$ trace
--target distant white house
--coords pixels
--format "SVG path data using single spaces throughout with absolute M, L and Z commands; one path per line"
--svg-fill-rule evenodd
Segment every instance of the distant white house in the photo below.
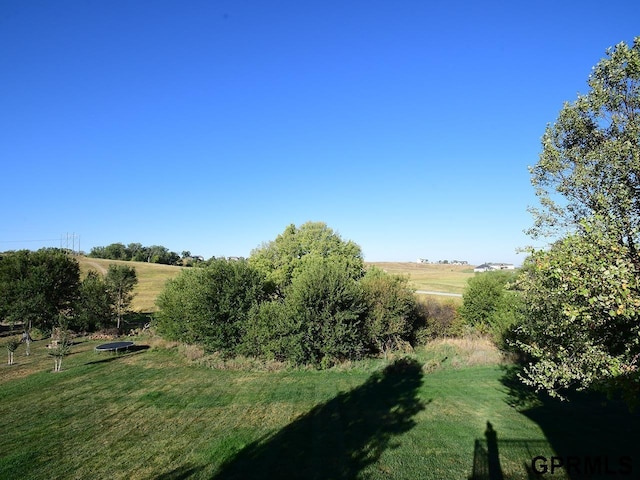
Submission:
M 485 272 L 489 271 L 508 270 L 514 270 L 515 266 L 513 264 L 501 263 L 485 263 L 474 268 L 474 272 Z

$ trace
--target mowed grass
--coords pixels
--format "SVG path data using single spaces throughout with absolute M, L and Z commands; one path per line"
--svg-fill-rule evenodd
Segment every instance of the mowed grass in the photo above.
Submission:
M 117 355 L 94 352 L 97 341 L 80 341 L 64 361 L 62 373 L 52 373 L 53 360 L 47 356 L 44 342 L 34 342 L 31 357 L 25 357 L 21 348 L 16 355 L 17 366 L 0 366 L 0 478 L 50 479 L 55 478 L 203 478 L 291 478 L 468 479 L 475 466 L 478 479 L 488 464 L 487 421 L 497 433 L 503 478 L 527 479 L 526 466 L 534 455 L 550 456 L 570 439 L 552 446 L 541 427 L 547 420 L 580 439 L 592 418 L 578 418 L 567 428 L 566 415 L 544 406 L 522 411 L 510 405 L 509 389 L 500 381 L 505 371 L 491 346 L 466 340 L 440 341 L 416 352 L 409 360 L 370 360 L 325 371 L 305 370 L 215 370 L 186 359 L 182 347 L 154 347 L 154 339 L 136 339 L 139 350 Z M 623 441 L 634 444 L 620 429 L 618 417 L 608 416 L 598 433 L 599 442 Z M 623 419 L 632 436 L 637 432 L 637 425 Z M 557 471 L 553 478 L 568 478 Z
M 462 294 L 467 284 L 468 279 L 474 276 L 473 267 L 468 265 L 423 264 L 406 262 L 376 262 L 367 264 L 376 266 L 391 274 L 408 275 L 410 280 L 410 285 L 416 289 L 437 292 Z

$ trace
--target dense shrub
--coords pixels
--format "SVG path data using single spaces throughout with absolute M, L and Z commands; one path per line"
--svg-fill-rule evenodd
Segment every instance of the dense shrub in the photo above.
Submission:
M 368 270 L 359 283 L 362 287 L 367 308 L 364 330 L 369 347 L 375 351 L 386 353 L 407 344 L 412 338 L 414 332 L 420 322 L 420 313 L 418 304 L 413 291 L 409 286 L 407 277 L 388 274 L 379 268 L 373 267 Z
M 364 354 L 366 345 L 364 331 L 366 307 L 361 288 L 343 261 L 310 255 L 302 262 L 285 291 L 284 300 L 276 299 L 261 306 L 247 328 L 246 350 L 278 360 L 288 360 L 296 364 L 311 364 L 322 367 L 330 366 L 338 361 L 359 358 Z
M 463 303 L 459 312 L 466 324 L 474 328 L 481 333 L 490 333 L 499 347 L 506 348 L 504 337 L 518 320 L 521 310 L 522 302 L 519 292 L 510 289 L 511 284 L 516 280 L 517 276 L 515 272 L 498 271 L 478 274 L 469 280 L 463 296 Z
M 264 299 L 263 276 L 245 261 L 230 261 L 219 259 L 211 262 L 206 266 L 182 271 L 178 277 L 169 281 L 157 301 L 160 310 L 157 315 L 156 326 L 159 333 L 168 339 L 200 344 L 210 351 L 219 351 L 226 354 L 233 354 L 242 340 L 248 315 Z
M 419 300 L 417 304 L 419 324 L 416 327 L 413 337 L 413 342 L 419 344 L 424 344 L 433 339 L 440 337 L 447 337 L 458 336 L 463 333 L 463 326 L 456 304 L 449 300 L 444 300 L 427 297 Z
M 75 308 L 75 314 L 72 319 L 71 328 L 75 330 L 93 331 L 97 328 L 106 328 L 112 325 L 115 316 L 115 310 L 113 300 L 103 276 L 92 270 L 91 270 L 80 284 L 79 290 L 79 294 Z

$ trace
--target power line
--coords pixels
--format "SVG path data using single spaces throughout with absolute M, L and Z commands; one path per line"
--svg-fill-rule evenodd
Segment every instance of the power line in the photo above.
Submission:
M 0 243 L 23 243 L 42 242 L 55 241 L 59 241 L 59 237 L 54 239 L 41 239 L 21 240 L 1 240 L 0 238 Z

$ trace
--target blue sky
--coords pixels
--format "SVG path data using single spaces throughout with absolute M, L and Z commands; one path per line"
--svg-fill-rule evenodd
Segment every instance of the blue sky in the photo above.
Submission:
M 272 240 L 288 225 L 320 220 L 361 246 L 368 261 L 413 261 L 418 258 L 522 263 L 523 256 L 515 250 L 532 242 L 523 232 L 532 223 L 527 207 L 536 203 L 527 168 L 536 162 L 545 125 L 555 120 L 563 103 L 586 91 L 588 74 L 609 47 L 640 35 L 640 4 L 637 0 L 564 2 L 366 1 L 43 1 L 0 0 L 0 162 L 2 173 L 0 251 L 58 245 L 67 232 L 79 235 L 82 250 L 115 242 L 163 245 L 179 253 L 184 250 L 205 256 L 246 256 L 264 241 Z

